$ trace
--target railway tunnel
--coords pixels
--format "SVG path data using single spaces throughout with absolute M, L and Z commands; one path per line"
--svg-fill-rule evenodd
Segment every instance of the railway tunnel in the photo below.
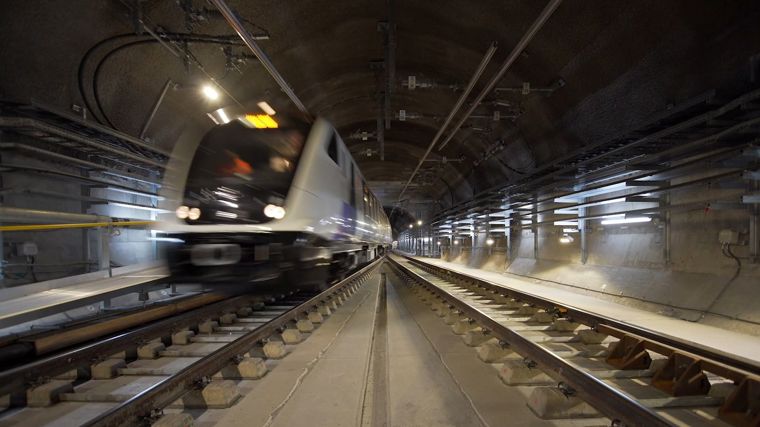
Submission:
M 753 1 L 403 1 L 77 0 L 64 2 L 8 0 L 0 4 L 0 320 L 0 425 L 171 425 L 712 426 L 760 426 L 760 3 Z

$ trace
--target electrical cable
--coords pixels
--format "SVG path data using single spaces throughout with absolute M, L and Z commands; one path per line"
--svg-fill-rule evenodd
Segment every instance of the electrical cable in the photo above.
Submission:
M 143 40 L 138 40 L 126 43 L 112 49 L 103 56 L 98 62 L 94 70 L 93 75 L 92 89 L 94 101 L 98 111 L 107 124 L 115 129 L 117 129 L 104 110 L 100 96 L 99 88 L 99 84 L 102 68 L 105 63 L 116 54 L 124 49 L 145 44 L 159 43 L 155 38 L 150 37 Z M 224 44 L 235 45 L 239 45 L 242 43 L 233 39 L 221 39 L 215 36 L 186 36 L 184 35 L 179 39 L 184 42 L 193 43 Z M 199 64 L 198 59 L 191 55 L 192 59 Z M 173 33 L 170 37 L 177 37 Z M 178 40 L 173 38 L 172 40 Z
M 85 70 L 92 56 L 107 44 L 121 40 L 138 39 L 132 41 L 145 41 L 150 40 L 151 44 L 159 42 L 148 34 L 143 35 L 132 33 L 125 33 L 109 37 L 102 40 L 89 48 L 85 53 L 80 61 L 77 72 L 77 80 L 79 93 L 87 109 L 98 123 L 104 124 L 104 120 L 98 116 L 98 112 L 85 94 L 85 85 L 84 81 L 85 75 Z M 201 42 L 237 45 L 242 45 L 242 41 L 235 37 L 231 36 L 221 36 L 202 34 L 178 33 L 164 33 L 165 36 L 174 39 L 182 40 L 189 39 L 190 42 Z M 110 50 L 119 49 L 118 46 Z
M 28 255 L 27 260 L 29 263 L 29 271 L 33 280 L 33 282 L 37 282 L 38 280 L 35 273 L 34 268 L 35 260 L 35 256 L 29 256 Z
M 728 288 L 736 279 L 740 275 L 742 267 L 741 261 L 733 252 L 731 248 L 731 244 L 723 243 L 721 246 L 721 252 L 725 257 L 734 259 L 737 265 L 736 271 L 732 277 L 725 283 L 720 291 L 708 307 L 704 310 L 700 316 L 699 320 L 704 319 L 707 314 L 714 306 L 723 295 Z

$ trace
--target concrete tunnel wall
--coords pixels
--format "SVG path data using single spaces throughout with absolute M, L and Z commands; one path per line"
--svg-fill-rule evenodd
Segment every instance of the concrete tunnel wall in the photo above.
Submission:
M 496 236 L 494 246 L 485 245 L 487 235 L 483 231 L 475 235 L 474 246 L 469 238 L 462 239 L 461 244 L 453 247 L 442 246 L 442 259 L 476 268 L 525 276 L 526 280 L 541 279 L 546 284 L 635 307 L 690 321 L 696 321 L 760 336 L 760 264 L 750 262 L 748 244 L 731 247 L 742 263 L 741 272 L 735 280 L 730 281 L 738 268 L 735 260 L 722 255 L 718 235 L 720 230 L 728 228 L 746 233 L 749 226 L 747 211 L 695 209 L 687 212 L 673 213 L 671 221 L 671 262 L 666 264 L 664 254 L 664 225 L 656 222 L 637 224 L 601 226 L 598 220 L 592 223 L 588 236 L 588 259 L 584 265 L 581 261 L 580 238 L 576 234 L 573 243 L 560 244 L 561 229 L 554 227 L 538 227 L 538 259 L 534 258 L 532 230 L 513 231 L 513 249 L 511 263 L 506 258 L 506 237 Z M 706 187 L 673 193 L 673 202 L 705 197 Z

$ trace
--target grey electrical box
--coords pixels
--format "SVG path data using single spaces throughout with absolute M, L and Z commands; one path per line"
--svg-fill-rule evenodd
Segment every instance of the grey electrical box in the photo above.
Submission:
M 38 253 L 38 248 L 35 242 L 22 242 L 15 245 L 15 251 L 17 256 L 36 256 Z
M 719 242 L 722 244 L 730 244 L 735 245 L 739 243 L 739 232 L 734 230 L 728 229 L 724 229 L 719 232 Z

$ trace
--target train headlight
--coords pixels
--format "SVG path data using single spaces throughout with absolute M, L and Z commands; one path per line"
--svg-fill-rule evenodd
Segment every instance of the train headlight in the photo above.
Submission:
M 197 208 L 193 207 L 195 208 L 190 208 L 188 212 L 188 218 L 191 220 L 196 220 L 200 218 L 201 212 L 199 208 Z
M 184 219 L 188 218 L 190 210 L 188 206 L 182 206 L 178 207 L 175 212 L 177 217 L 180 219 Z
M 270 218 L 277 219 L 282 219 L 285 215 L 285 210 L 283 207 L 271 204 L 267 204 L 264 209 L 264 215 Z

